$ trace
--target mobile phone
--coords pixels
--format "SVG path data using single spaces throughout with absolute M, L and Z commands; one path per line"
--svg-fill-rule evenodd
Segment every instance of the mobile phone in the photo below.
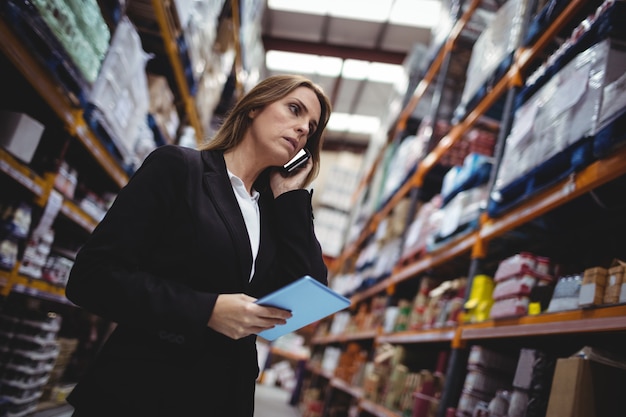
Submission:
M 283 166 L 283 170 L 288 173 L 292 172 L 297 168 L 303 166 L 311 156 L 310 152 L 307 148 L 303 148 L 288 162 Z

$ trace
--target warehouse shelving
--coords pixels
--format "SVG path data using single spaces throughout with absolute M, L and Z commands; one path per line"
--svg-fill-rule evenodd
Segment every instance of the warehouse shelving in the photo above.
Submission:
M 481 262 L 490 256 L 490 244 L 588 193 L 599 187 L 626 175 L 626 149 L 621 148 L 594 162 L 567 178 L 554 183 L 524 200 L 497 217 L 490 217 L 487 212 L 482 212 L 474 231 L 453 238 L 431 252 L 414 254 L 400 259 L 389 276 L 364 289 L 358 290 L 351 298 L 353 308 L 379 294 L 395 295 L 398 285 L 411 281 L 452 260 L 466 258 L 470 266 L 467 274 L 470 278 L 481 270 Z M 443 346 L 451 352 L 445 387 L 437 415 L 443 417 L 447 407 L 454 406 L 463 384 L 462 378 L 466 371 L 467 350 L 470 345 L 497 341 L 519 343 L 529 340 L 546 340 L 556 336 L 573 336 L 581 339 L 599 334 L 619 337 L 626 332 L 626 305 L 613 305 L 504 319 L 490 320 L 478 323 L 461 323 L 447 328 L 384 333 L 379 330 L 373 331 L 371 343 L 375 346 L 385 343 L 396 345 L 410 345 L 414 350 L 434 344 Z M 514 55 L 512 64 L 470 111 L 461 118 L 425 158 L 420 161 L 415 171 L 382 206 L 367 219 L 356 239 L 346 245 L 331 267 L 331 273 L 340 273 L 353 267 L 354 260 L 365 243 L 399 203 L 408 197 L 414 198 L 414 190 L 424 186 L 427 175 L 450 149 L 463 138 L 465 132 L 479 122 L 484 114 L 502 98 L 512 101 L 515 89 L 523 84 L 523 77 L 542 56 L 553 40 L 567 31 L 574 19 L 580 17 L 589 2 L 582 0 L 566 2 L 562 11 L 541 33 L 531 45 L 518 48 Z M 422 81 L 416 89 L 414 95 L 397 120 L 392 138 L 400 134 L 417 101 L 430 85 L 446 54 L 450 53 L 454 40 L 476 6 L 476 2 L 472 2 L 465 15 L 459 20 Z M 359 406 L 367 415 L 396 416 L 395 412 L 363 398 L 359 387 L 352 387 L 344 381 L 334 382 L 335 378 L 326 371 L 325 375 L 330 381 L 327 396 L 335 389 L 352 394 Z M 319 346 L 347 343 L 353 339 L 349 333 L 318 337 L 312 341 Z M 367 187 L 383 158 L 384 149 L 361 181 L 353 200 Z M 501 122 L 500 147 L 510 128 L 511 113 Z
M 0 45 L 0 51 L 25 79 L 61 123 L 65 131 L 84 148 L 119 191 L 128 181 L 130 174 L 86 122 L 80 99 L 72 93 L 61 87 L 54 73 L 38 58 L 34 49 L 29 47 L 18 35 L 3 15 L 0 19 L 0 37 L 4 40 Z M 181 31 L 177 24 L 174 2 L 151 1 L 148 3 L 154 10 L 154 18 L 161 36 L 171 71 L 177 84 L 178 98 L 184 105 L 185 118 L 194 128 L 199 143 L 203 134 L 196 107 L 195 101 L 185 76 L 176 37 L 181 35 Z M 44 207 L 54 187 L 56 173 L 46 173 L 42 176 L 33 171 L 29 166 L 19 161 L 3 149 L 0 149 L 0 172 L 26 188 L 33 196 L 33 202 L 40 207 Z M 12 292 L 17 292 L 64 303 L 68 303 L 63 289 L 39 280 L 31 279 L 18 274 L 19 262 L 12 271 L 0 271 L 0 294 L 6 296 Z M 64 197 L 60 211 L 62 215 L 88 233 L 96 227 L 98 221 L 84 211 L 74 202 Z

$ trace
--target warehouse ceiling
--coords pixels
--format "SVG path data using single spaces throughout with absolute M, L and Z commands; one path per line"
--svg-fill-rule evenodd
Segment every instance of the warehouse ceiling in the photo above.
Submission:
M 376 132 L 385 129 L 401 109 L 402 97 L 409 82 L 407 70 L 410 66 L 424 67 L 433 52 L 428 50 L 438 32 L 448 32 L 452 23 L 449 19 L 449 4 L 442 5 L 440 0 L 378 0 L 366 3 L 360 0 L 267 0 L 263 15 L 262 34 L 266 57 L 266 76 L 288 72 L 304 74 L 323 87 L 333 103 L 333 113 L 327 132 L 327 146 L 350 147 L 363 150 Z M 463 46 L 464 60 L 468 60 L 472 42 L 484 26 L 484 21 L 493 9 L 497 9 L 497 0 L 483 1 L 461 37 L 471 46 Z M 461 72 L 451 79 L 464 78 L 464 65 L 457 65 Z M 395 98 L 396 108 L 389 108 Z
M 377 131 L 389 111 L 389 105 L 395 91 L 405 88 L 406 76 L 402 66 L 411 50 L 418 44 L 424 51 L 431 39 L 430 22 L 439 19 L 440 2 L 436 0 L 383 0 L 367 3 L 365 8 L 363 1 L 290 1 L 268 0 L 263 16 L 262 33 L 266 56 L 267 75 L 289 72 L 303 73 L 321 86 L 332 100 L 334 113 L 328 128 L 327 143 L 339 143 L 358 147 L 366 146 L 372 134 Z M 426 21 L 419 22 L 420 8 L 424 11 L 421 15 Z M 296 11 L 298 5 L 304 7 Z M 430 19 L 426 15 L 426 9 L 430 15 Z

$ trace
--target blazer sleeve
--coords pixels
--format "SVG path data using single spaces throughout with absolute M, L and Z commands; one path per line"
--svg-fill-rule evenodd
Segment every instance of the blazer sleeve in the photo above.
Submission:
M 327 286 L 327 269 L 323 260 L 321 247 L 314 232 L 313 215 L 311 203 L 311 194 L 305 189 L 291 191 L 280 195 L 273 201 L 275 217 L 274 222 L 276 234 L 278 253 L 274 271 L 272 275 L 279 278 L 278 287 L 283 286 L 292 281 L 305 275 L 309 275 Z
M 184 199 L 184 183 L 189 180 L 186 160 L 181 150 L 174 146 L 163 146 L 152 152 L 122 190 L 102 221 L 79 252 L 69 278 L 66 290 L 68 299 L 87 310 L 118 323 L 149 330 L 167 330 L 188 336 L 200 336 L 206 329 L 217 295 L 199 292 L 176 281 L 175 277 L 161 277 L 149 272 L 149 268 L 141 267 L 149 257 L 150 245 L 158 240 L 159 226 L 166 222 L 174 204 L 181 204 L 179 199 Z

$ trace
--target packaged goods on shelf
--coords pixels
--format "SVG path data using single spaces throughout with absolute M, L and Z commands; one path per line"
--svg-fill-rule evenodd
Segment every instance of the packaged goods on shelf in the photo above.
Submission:
M 501 261 L 494 275 L 494 279 L 496 283 L 492 295 L 497 305 L 499 301 L 509 298 L 522 297 L 530 297 L 533 290 L 536 286 L 548 286 L 553 284 L 554 278 L 550 274 L 552 267 L 549 258 L 535 255 L 528 252 L 522 252 Z M 501 306 L 496 308 L 501 312 Z
M 61 161 L 57 174 L 54 180 L 54 188 L 62 194 L 69 199 L 73 199 L 78 181 L 78 173 L 76 169 L 71 167 L 66 161 Z
M 32 205 L 23 201 L 18 201 L 16 202 L 0 202 L 0 211 L 1 215 L 0 220 L 0 229 L 3 235 L 6 234 L 18 239 L 27 239 L 32 221 L 32 213 L 33 209 Z
M 448 171 L 444 177 L 441 192 L 444 206 L 458 194 L 463 191 L 477 187 L 486 183 L 489 179 L 493 163 L 493 158 L 479 153 L 470 153 L 465 157 L 462 166 L 454 166 Z
M 96 80 L 101 66 L 102 58 L 102 51 L 96 50 L 96 46 L 92 39 L 87 38 L 79 23 L 80 19 L 75 15 L 71 7 L 64 0 L 34 0 L 32 3 L 36 8 L 52 33 L 64 48 L 65 52 L 71 59 L 87 82 L 92 83 Z M 108 29 L 105 24 L 104 28 L 108 33 Z M 98 30 L 101 28 L 94 28 Z
M 26 415 L 35 410 L 59 354 L 59 345 L 57 339 L 57 334 L 60 329 L 61 317 L 53 313 L 44 314 L 33 311 L 31 312 L 6 312 L 0 315 L 0 341 L 2 341 L 0 352 L 0 365 L 4 370 L 0 382 L 0 398 L 6 400 L 0 406 L 0 415 Z
M 14 156 L 26 164 L 30 163 L 39 143 L 45 127 L 43 124 L 26 114 L 18 112 L 6 111 L 0 111 L 0 145 Z
M 331 346 L 326 346 L 324 349 L 323 356 L 321 362 L 321 369 L 326 372 L 333 374 L 339 362 L 340 357 L 342 352 L 340 348 Z
M 512 391 L 508 412 L 510 417 L 524 417 L 545 416 L 548 402 L 556 358 L 552 355 L 544 351 L 536 349 L 521 348 L 519 358 L 513 381 L 513 393 Z
M 416 168 L 418 162 L 425 152 L 428 142 L 426 136 L 406 136 L 402 141 L 392 152 L 387 162 L 385 179 L 383 185 L 381 193 L 381 200 L 385 201 L 405 182 L 408 177 Z
M 464 305 L 463 321 L 471 323 L 486 321 L 489 317 L 491 308 L 494 302 L 493 295 L 494 285 L 494 281 L 492 277 L 482 274 L 473 276 L 470 292 Z
M 536 289 L 552 288 L 554 284 L 554 278 L 551 274 L 553 269 L 549 258 L 526 252 L 522 252 L 501 261 L 494 275 L 495 286 L 492 295 L 494 300 L 489 316 L 494 319 L 509 317 L 523 316 L 528 314 L 531 303 L 541 301 L 537 293 L 544 293 Z
M 413 300 L 408 321 L 408 326 L 409 330 L 419 330 L 423 328 L 425 323 L 425 315 L 430 299 L 429 293 L 437 286 L 434 280 L 428 277 L 422 277 L 420 280 L 419 288 Z
M 124 162 L 127 159 L 132 158 L 139 131 L 139 125 L 146 119 L 149 107 L 149 95 L 145 65 L 150 56 L 144 52 L 139 35 L 129 19 L 124 17 L 120 21 L 114 33 L 109 49 L 103 62 L 101 71 L 93 86 L 89 99 L 90 105 L 86 115 L 89 122 L 96 125 L 105 130 L 109 137 L 104 140 L 110 140 Z
M 417 213 L 416 217 L 410 223 L 406 232 L 403 252 L 402 257 L 404 259 L 417 257 L 426 252 L 429 243 L 429 239 L 439 230 L 444 213 L 440 210 L 443 201 L 440 195 L 436 195 L 428 202 L 422 205 Z
M 43 275 L 43 268 L 45 267 L 48 256 L 49 256 L 54 238 L 54 232 L 52 229 L 48 229 L 43 233 L 31 236 L 27 243 L 19 268 L 19 273 L 35 279 L 42 279 Z
M 166 77 L 153 74 L 147 74 L 149 101 L 148 111 L 154 118 L 156 124 L 166 139 L 167 143 L 174 143 L 180 122 L 178 112 L 176 108 L 174 95 L 170 87 Z
M 349 214 L 329 207 L 321 206 L 315 209 L 315 217 L 314 221 L 315 225 L 316 233 L 324 254 L 328 256 L 334 257 L 339 255 L 343 246 L 345 232 L 349 223 Z
M 17 202 L 4 202 L 0 203 L 0 269 L 8 270 L 12 270 L 17 263 L 20 245 L 28 238 L 32 217 L 32 206 L 22 201 Z
M 580 292 L 583 279 L 583 274 L 574 274 L 565 276 L 559 277 L 557 281 L 547 309 L 548 312 L 554 312 L 579 309 Z
M 473 345 L 470 351 L 468 359 L 467 373 L 464 382 L 462 393 L 457 406 L 456 413 L 456 417 L 467 417 L 475 415 L 474 411 L 477 407 L 483 410 L 487 409 L 489 404 L 496 396 L 499 391 L 509 389 L 512 385 L 513 376 L 517 365 L 517 357 L 510 354 L 501 353 L 484 347 L 479 345 Z
M 575 58 L 554 75 L 527 101 L 516 111 L 511 131 L 505 142 L 505 148 L 492 197 L 497 202 L 505 200 L 515 187 L 527 187 L 525 194 L 538 190 L 545 184 L 549 184 L 551 176 L 556 180 L 571 171 L 581 169 L 593 160 L 589 146 L 583 139 L 592 136 L 613 117 L 612 111 L 605 110 L 613 105 L 603 100 L 604 90 L 623 76 L 626 66 L 626 54 L 618 41 L 607 39 L 578 54 Z M 524 180 L 526 175 L 530 175 L 543 163 L 549 164 L 550 159 L 569 148 L 572 160 L 563 168 L 566 172 L 552 172 L 546 164 L 547 173 L 537 173 L 536 184 L 530 182 L 531 178 L 517 186 L 516 181 Z M 622 96 L 626 101 L 626 91 Z
M 101 13 L 97 0 L 64 0 L 75 16 L 77 25 L 87 40 L 92 46 L 97 56 L 101 61 L 104 57 L 109 46 L 111 36 L 110 31 Z
M 453 198 L 442 209 L 441 223 L 439 229 L 433 237 L 434 241 L 429 249 L 430 250 L 434 249 L 440 242 L 453 236 L 476 228 L 478 217 L 485 207 L 483 207 L 488 195 L 488 189 L 486 185 L 483 185 L 460 192 Z
M 455 326 L 459 321 L 461 313 L 463 308 L 464 296 L 466 290 L 467 280 L 464 276 L 456 279 L 445 281 L 430 291 L 427 306 L 423 313 L 423 321 L 421 325 L 423 329 L 443 328 Z
M 603 304 L 614 304 L 620 302 L 620 294 L 622 291 L 625 279 L 624 277 L 626 273 L 626 263 L 616 259 L 612 264 L 608 271 L 605 289 L 603 299 Z
M 509 0 L 501 6 L 485 30 L 480 34 L 473 47 L 470 61 L 467 68 L 465 85 L 463 90 L 460 107 L 464 109 L 477 97 L 482 97 L 491 85 L 490 82 L 494 82 L 501 76 L 511 63 L 513 53 L 521 42 L 524 29 L 524 16 L 530 3 L 526 0 Z
M 70 271 L 74 263 L 74 261 L 64 256 L 52 253 L 47 259 L 45 265 L 42 269 L 42 279 L 54 285 L 62 287 L 66 286 Z

